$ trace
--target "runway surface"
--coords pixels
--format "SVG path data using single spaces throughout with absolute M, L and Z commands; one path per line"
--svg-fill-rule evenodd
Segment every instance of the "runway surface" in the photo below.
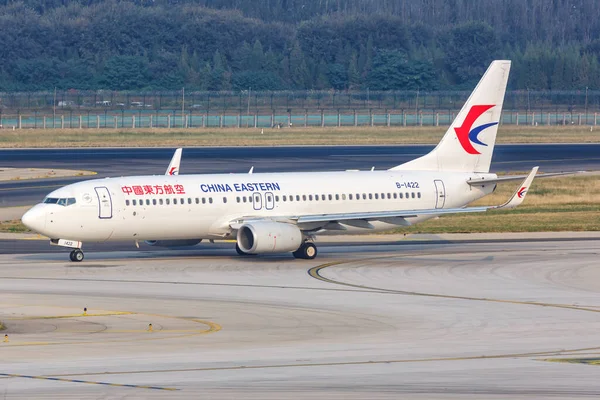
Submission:
M 355 169 L 367 170 L 373 168 L 386 169 L 418 157 L 430 151 L 434 146 L 339 146 L 283 147 L 187 148 L 183 152 L 181 173 L 245 173 L 254 165 L 256 172 L 301 171 L 325 171 Z M 112 176 L 163 174 L 173 154 L 173 149 L 155 148 L 129 148 L 89 149 L 22 149 L 0 150 L 0 166 L 20 168 L 47 168 L 91 170 L 98 172 L 97 178 Z M 570 170 L 600 170 L 600 144 L 545 144 L 541 145 L 498 145 L 495 150 L 492 165 L 492 171 L 527 171 L 536 165 L 540 165 L 540 171 L 551 172 Z M 54 189 L 89 177 L 75 177 L 75 178 L 14 182 L 0 182 L 0 207 L 34 204 Z
M 595 240 L 426 242 L 381 245 L 367 242 L 350 247 L 321 245 L 319 259 L 311 261 L 294 260 L 290 255 L 239 258 L 229 246 L 200 246 L 194 250 L 90 251 L 82 264 L 68 263 L 64 253 L 0 254 L 0 315 L 8 327 L 9 342 L 0 342 L 0 388 L 7 398 L 206 398 L 273 399 L 303 398 L 328 399 L 497 399 L 598 398 L 600 394 L 599 366 L 579 364 L 600 358 L 600 271 L 597 267 L 600 253 L 600 239 Z M 565 358 L 577 363 L 555 362 Z

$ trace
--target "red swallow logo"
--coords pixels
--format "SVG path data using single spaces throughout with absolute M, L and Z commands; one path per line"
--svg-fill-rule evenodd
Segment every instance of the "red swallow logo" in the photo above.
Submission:
M 477 136 L 480 132 L 489 127 L 497 124 L 497 122 L 487 124 L 471 129 L 476 120 L 484 113 L 496 105 L 476 105 L 472 106 L 463 122 L 462 126 L 454 128 L 459 141 L 464 150 L 469 154 L 477 155 L 481 153 L 474 148 L 472 142 L 480 145 L 487 146 L 487 145 L 479 140 Z
M 169 171 L 169 175 L 174 175 L 177 170 L 177 167 L 171 167 Z
M 522 187 L 518 192 L 518 194 L 517 192 L 519 198 L 523 198 L 525 195 L 527 191 L 527 187 Z

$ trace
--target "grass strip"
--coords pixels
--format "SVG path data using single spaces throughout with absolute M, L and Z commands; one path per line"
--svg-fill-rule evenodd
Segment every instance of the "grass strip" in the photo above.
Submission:
M 258 128 L 206 128 L 174 129 L 151 128 L 133 129 L 46 129 L 0 130 L 0 147 L 8 148 L 31 147 L 171 147 L 184 146 L 252 146 L 303 145 L 347 145 L 422 144 L 437 144 L 448 127 L 317 127 L 303 128 L 295 127 L 282 129 Z M 588 126 L 524 126 L 506 125 L 501 127 L 498 136 L 498 143 L 600 143 L 600 127 L 596 130 Z

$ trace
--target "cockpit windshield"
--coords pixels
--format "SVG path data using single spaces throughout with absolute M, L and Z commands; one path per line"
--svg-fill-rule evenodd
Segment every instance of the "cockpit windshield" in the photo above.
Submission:
M 60 198 L 46 197 L 43 202 L 45 204 L 55 204 L 63 206 L 68 206 L 76 203 L 76 199 L 74 198 Z

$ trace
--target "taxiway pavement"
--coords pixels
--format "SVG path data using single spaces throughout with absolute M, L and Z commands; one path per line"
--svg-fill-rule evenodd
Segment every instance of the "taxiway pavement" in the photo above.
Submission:
M 0 389 L 7 398 L 217 398 L 256 399 L 325 398 L 331 399 L 400 398 L 447 399 L 496 399 L 599 398 L 598 366 L 582 364 L 600 358 L 600 294 L 600 239 L 531 240 L 437 241 L 391 244 L 365 241 L 353 246 L 321 245 L 318 260 L 296 260 L 287 255 L 240 258 L 228 247 L 218 246 L 190 250 L 104 251 L 88 252 L 82 264 L 68 262 L 63 253 L 0 254 L 0 317 L 7 326 L 8 342 L 0 342 Z

